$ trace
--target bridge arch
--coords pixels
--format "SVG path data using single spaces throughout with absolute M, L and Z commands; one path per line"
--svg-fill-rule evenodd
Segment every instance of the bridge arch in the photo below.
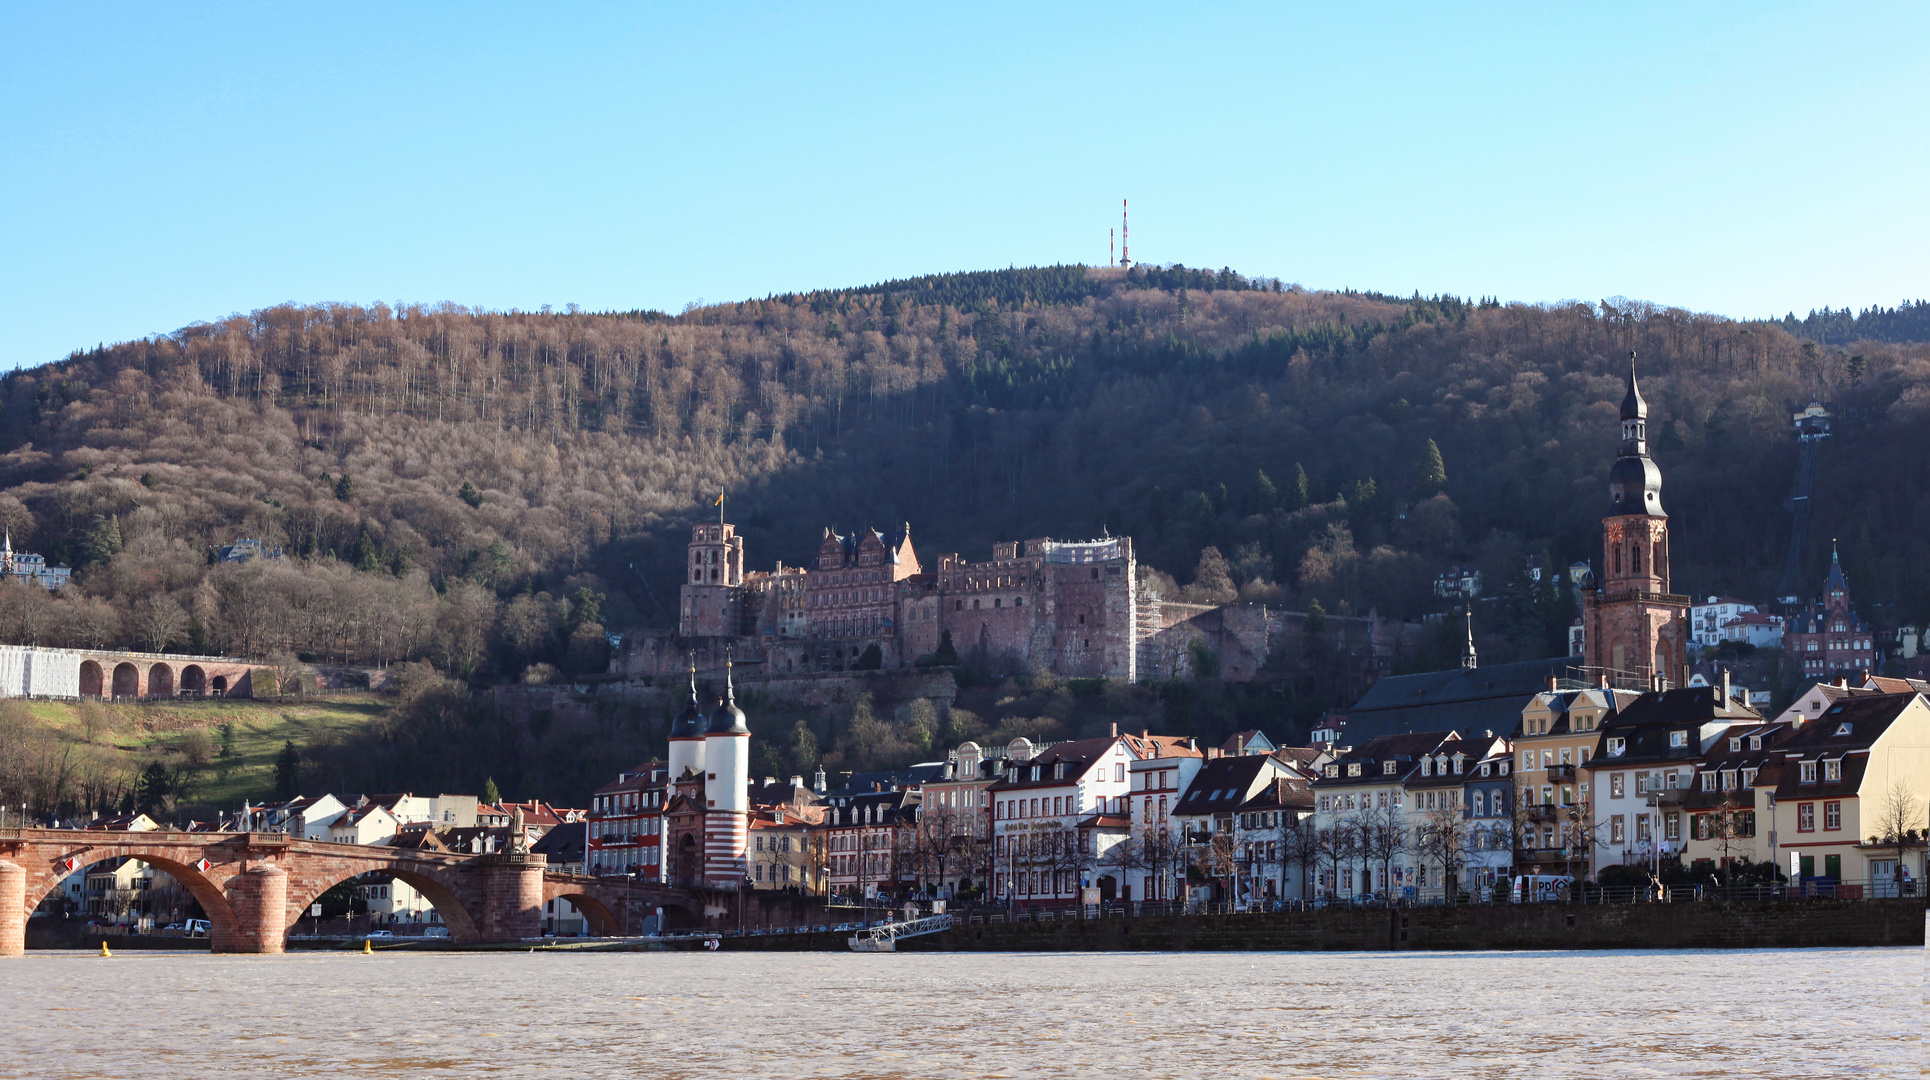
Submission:
M 166 663 L 156 662 L 149 669 L 146 695 L 172 697 L 175 691 L 175 683 L 173 670 Z
M 546 890 L 546 900 L 559 900 L 569 902 L 587 921 L 590 936 L 599 937 L 620 936 L 624 931 L 620 918 L 599 899 L 584 892 Z
M 79 676 L 79 696 L 101 698 L 107 685 L 105 672 L 99 662 L 89 659 L 81 662 Z
M 293 881 L 288 894 L 288 912 L 284 926 L 284 934 L 329 890 L 342 883 L 367 874 L 385 875 L 408 884 L 429 901 L 448 929 L 452 941 L 460 943 L 480 942 L 482 935 L 475 918 L 461 899 L 437 874 L 417 865 L 367 859 L 351 861 L 347 866 L 338 865 L 326 873 L 302 873 L 298 887 Z
M 207 681 L 205 671 L 200 665 L 190 664 L 184 667 L 181 673 L 180 692 L 198 695 L 205 692 Z
M 121 857 L 131 858 L 164 871 L 185 889 L 201 907 L 212 927 L 211 938 L 224 939 L 239 933 L 239 922 L 224 890 L 198 868 L 179 860 L 180 850 L 172 848 L 156 850 L 140 845 L 106 845 L 97 847 L 81 846 L 52 860 L 51 871 L 37 882 L 30 875 L 23 907 L 25 912 L 32 912 L 74 872 L 84 874 L 95 865 Z M 232 863 L 208 868 L 217 872 L 235 869 Z M 70 858 L 75 860 L 74 870 L 65 870 L 65 861 Z
M 111 694 L 116 698 L 140 696 L 140 681 L 139 670 L 133 663 L 122 661 L 113 668 Z
M 224 695 L 229 687 L 229 681 L 225 675 L 215 675 L 211 681 L 210 686 L 210 690 L 217 695 Z

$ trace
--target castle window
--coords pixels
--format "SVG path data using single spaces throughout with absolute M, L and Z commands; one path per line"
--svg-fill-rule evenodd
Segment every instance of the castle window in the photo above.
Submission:
M 1015 600 L 1015 607 L 1023 607 L 1023 597 L 1016 597 Z

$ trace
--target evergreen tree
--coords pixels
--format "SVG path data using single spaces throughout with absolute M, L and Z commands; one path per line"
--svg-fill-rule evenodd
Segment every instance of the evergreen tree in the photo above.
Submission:
M 1277 507 L 1279 499 L 1278 491 L 1263 469 L 1256 468 L 1248 499 L 1247 513 L 1251 515 L 1256 514 L 1263 515 L 1271 512 Z
M 1444 490 L 1447 480 L 1444 463 L 1438 445 L 1431 437 L 1426 443 L 1413 483 L 1412 496 L 1416 501 L 1430 497 Z
M 277 797 L 284 802 L 294 798 L 299 794 L 299 781 L 300 755 L 292 740 L 288 740 L 278 755 L 275 768 L 275 789 Z
M 82 555 L 89 564 L 105 563 L 121 551 L 124 545 L 117 515 L 106 515 L 94 514 L 83 538 Z
M 1319 599 L 1310 599 L 1305 624 L 1306 632 L 1309 636 L 1323 634 L 1325 629 L 1326 612 Z
M 482 495 L 469 480 L 465 479 L 462 483 L 458 493 L 459 498 L 472 508 L 479 508 L 484 500 Z
M 367 530 L 363 528 L 358 539 L 356 553 L 356 569 L 366 572 L 373 572 L 381 568 L 382 562 L 379 551 Z
M 173 785 L 165 767 L 160 762 L 153 762 L 144 769 L 138 780 L 137 812 L 153 815 L 161 812 L 167 799 L 172 792 Z
M 1304 509 L 1310 502 L 1309 481 L 1303 466 L 1296 462 L 1293 469 L 1293 474 L 1289 487 L 1290 510 Z
M 939 666 L 957 666 L 959 662 L 959 655 L 952 640 L 951 631 L 947 629 L 942 632 L 940 642 L 934 654 L 934 663 Z
M 502 796 L 495 781 L 492 776 L 486 778 L 483 784 L 480 800 L 483 804 L 491 806 L 500 806 L 502 802 Z
M 353 481 L 345 471 L 334 483 L 334 494 L 337 499 L 345 501 L 349 499 L 353 491 Z

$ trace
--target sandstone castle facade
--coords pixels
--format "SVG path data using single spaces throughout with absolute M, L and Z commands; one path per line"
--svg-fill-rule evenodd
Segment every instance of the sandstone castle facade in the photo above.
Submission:
M 727 654 L 770 675 L 856 670 L 873 662 L 885 669 L 905 668 L 937 652 L 947 631 L 960 658 L 979 661 L 1000 672 L 1050 672 L 1066 676 L 1137 680 L 1140 642 L 1148 629 L 1135 588 L 1137 569 L 1129 537 L 1079 542 L 1038 539 L 996 543 L 990 560 L 975 563 L 947 553 L 924 565 L 913 546 L 909 524 L 889 533 L 870 528 L 846 535 L 826 528 L 811 566 L 747 571 L 743 539 L 728 522 L 694 524 L 689 539 L 677 634 L 646 634 L 626 643 L 622 665 L 631 674 L 667 675 L 682 670 L 690 653 L 703 668 L 720 666 Z

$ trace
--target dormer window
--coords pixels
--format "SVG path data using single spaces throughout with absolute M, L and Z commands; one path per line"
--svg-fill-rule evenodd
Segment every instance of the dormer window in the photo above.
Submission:
M 1499 775 L 1506 776 L 1510 774 L 1511 759 L 1507 761 L 1503 761 L 1498 764 Z
M 1687 731 L 1674 731 L 1670 733 L 1670 744 L 1671 748 L 1682 748 L 1687 746 Z
M 1424 777 L 1431 775 L 1431 759 L 1423 757 L 1420 762 L 1419 774 Z M 1383 772 L 1392 773 L 1392 762 L 1387 762 Z
M 1825 782 L 1840 782 L 1842 778 L 1841 773 L 1841 759 L 1823 761 L 1823 778 Z
M 1849 736 L 1852 732 L 1852 724 L 1846 721 L 1839 724 L 1832 737 L 1838 737 Z
M 1607 754 L 1611 757 L 1618 757 L 1624 755 L 1626 748 L 1626 739 L 1621 737 L 1611 737 L 1606 740 Z
M 1337 778 L 1339 775 L 1339 765 L 1330 764 L 1324 767 L 1324 775 L 1329 778 Z
M 1456 755 L 1452 761 L 1452 770 L 1455 775 L 1460 775 L 1463 771 L 1464 758 L 1460 755 Z
M 1479 767 L 1479 775 L 1485 777 L 1490 776 L 1490 763 L 1483 762 Z
M 1729 739 L 1729 750 L 1732 752 L 1739 752 L 1742 748 L 1742 739 L 1739 737 Z
M 1799 782 L 1805 784 L 1815 784 L 1817 777 L 1817 763 L 1813 761 L 1804 761 L 1799 764 Z
M 1762 737 L 1758 735 L 1749 737 L 1749 748 L 1753 751 L 1760 751 L 1763 746 Z
M 1351 777 L 1357 777 L 1362 775 L 1362 765 L 1357 762 L 1348 764 L 1348 775 Z
M 1701 777 L 1701 785 L 1702 791 L 1712 793 L 1718 791 L 1718 774 L 1714 772 L 1704 772 Z

